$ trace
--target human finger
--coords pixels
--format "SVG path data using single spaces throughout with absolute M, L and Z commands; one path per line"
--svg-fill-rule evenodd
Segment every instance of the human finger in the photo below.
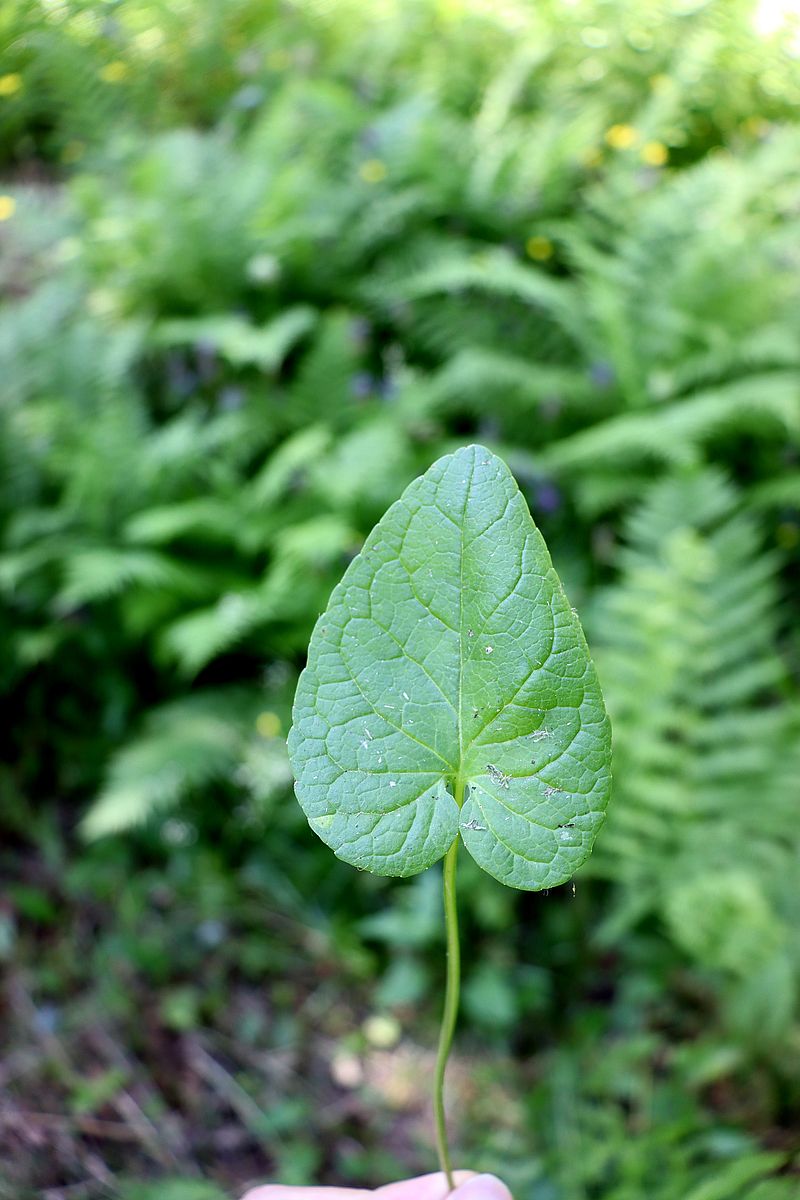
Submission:
M 485 1174 L 473 1176 L 452 1194 L 452 1200 L 513 1200 L 509 1189 L 496 1176 Z
M 258 1187 L 247 1192 L 241 1200 L 369 1200 L 374 1196 L 373 1192 L 360 1189 L 314 1187 L 295 1187 L 280 1185 L 267 1185 L 262 1187 Z
M 374 1195 L 382 1200 L 444 1200 L 454 1194 L 448 1185 L 446 1176 L 442 1173 L 435 1173 L 386 1185 L 377 1189 Z M 470 1179 L 474 1173 L 469 1171 L 458 1171 L 453 1173 L 456 1187 Z

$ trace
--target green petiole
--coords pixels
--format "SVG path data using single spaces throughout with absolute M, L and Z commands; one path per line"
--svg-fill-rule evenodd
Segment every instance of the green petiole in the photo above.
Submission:
M 434 1107 L 437 1149 L 440 1166 L 446 1177 L 450 1190 L 454 1188 L 452 1165 L 447 1137 L 444 1103 L 444 1084 L 446 1067 L 452 1045 L 459 1005 L 460 989 L 460 952 L 457 905 L 456 874 L 459 838 L 453 842 L 444 860 L 443 875 L 443 892 L 446 936 L 446 990 L 434 1077 Z M 463 799 L 463 782 L 457 788 L 455 797 L 460 809 Z

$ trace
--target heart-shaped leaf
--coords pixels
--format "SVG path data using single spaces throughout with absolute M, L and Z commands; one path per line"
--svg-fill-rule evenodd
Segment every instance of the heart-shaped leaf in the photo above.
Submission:
M 534 890 L 565 882 L 588 856 L 604 815 L 610 783 L 610 731 L 597 678 L 578 619 L 569 605 L 546 548 L 513 477 L 502 460 L 481 446 L 469 446 L 436 461 L 387 511 L 345 573 L 312 635 L 307 664 L 297 687 L 289 745 L 298 798 L 315 832 L 345 861 L 378 874 L 404 876 L 420 872 L 442 857 L 459 834 L 473 857 L 487 872 L 511 887 Z

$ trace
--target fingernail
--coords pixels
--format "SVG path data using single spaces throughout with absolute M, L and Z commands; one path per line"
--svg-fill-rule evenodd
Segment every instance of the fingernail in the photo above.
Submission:
M 454 1196 L 454 1200 L 513 1200 L 510 1191 L 499 1179 L 492 1175 L 482 1174 L 471 1179 L 458 1188 Z

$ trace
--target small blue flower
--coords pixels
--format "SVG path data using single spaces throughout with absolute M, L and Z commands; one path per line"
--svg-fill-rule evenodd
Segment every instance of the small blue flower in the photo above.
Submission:
M 365 372 L 360 372 L 351 377 L 350 384 L 351 393 L 356 397 L 361 399 L 369 396 L 373 394 L 375 390 L 375 381 L 369 373 Z
M 253 110 L 261 104 L 264 98 L 264 92 L 262 88 L 255 84 L 247 84 L 234 94 L 231 101 L 233 107 L 245 111 Z
M 605 390 L 611 387 L 616 381 L 616 375 L 612 364 L 605 361 L 596 361 L 589 366 L 589 377 L 594 386 L 600 389 Z
M 220 392 L 218 398 L 218 406 L 221 412 L 230 412 L 237 411 L 242 408 L 245 400 L 245 395 L 242 389 L 234 386 L 226 386 Z
M 538 511 L 549 514 L 554 513 L 560 509 L 563 500 L 561 492 L 555 484 L 547 480 L 538 483 L 535 490 L 535 506 Z
M 198 382 L 197 374 L 188 368 L 181 354 L 170 354 L 167 359 L 167 375 L 170 391 L 177 396 L 182 397 L 188 396 L 196 389 Z

